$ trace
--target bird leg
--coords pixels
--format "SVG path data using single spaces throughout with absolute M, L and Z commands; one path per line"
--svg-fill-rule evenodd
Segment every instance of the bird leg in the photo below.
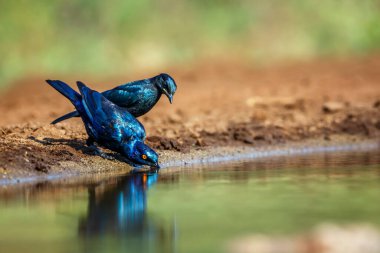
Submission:
M 86 141 L 86 145 L 90 147 L 91 147 L 95 145 L 95 142 L 93 138 L 89 137 Z
M 93 139 L 89 138 L 88 138 L 86 142 L 86 143 L 90 149 L 91 149 L 94 154 L 99 156 L 105 159 L 112 160 L 116 159 L 114 157 L 107 154 L 101 150 L 95 145 L 95 141 Z
M 114 157 L 107 154 L 94 145 L 93 148 L 94 146 L 94 154 L 95 154 L 105 159 L 111 160 L 115 160 L 115 158 Z

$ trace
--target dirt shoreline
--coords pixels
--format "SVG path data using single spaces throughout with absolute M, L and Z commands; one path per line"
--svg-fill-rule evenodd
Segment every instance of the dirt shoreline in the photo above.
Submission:
M 323 153 L 338 152 L 363 152 L 367 151 L 380 150 L 380 141 L 365 139 L 360 140 L 339 136 L 334 136 L 335 141 L 326 143 L 324 139 L 312 139 L 302 142 L 282 144 L 275 146 L 266 146 L 255 148 L 245 146 L 235 147 L 225 147 L 207 148 L 200 150 L 196 150 L 186 153 L 181 153 L 174 151 L 166 151 L 160 152 L 162 168 L 160 173 L 171 173 L 183 169 L 208 165 L 214 166 L 226 164 L 238 161 L 243 162 L 251 161 L 261 159 L 275 159 L 281 157 L 297 157 Z M 108 161 L 96 156 L 96 158 L 83 158 L 79 163 L 65 162 L 55 166 L 54 172 L 23 176 L 11 176 L 0 179 L 0 186 L 5 186 L 30 184 L 34 184 L 39 182 L 67 180 L 75 178 L 102 178 L 128 174 L 132 168 L 124 163 L 117 161 Z M 62 166 L 67 169 L 63 171 L 58 168 Z
M 204 154 L 211 159 L 215 154 L 212 150 L 232 150 L 228 155 L 238 154 L 240 149 L 258 150 L 263 149 L 274 149 L 290 145 L 304 145 L 317 140 L 322 146 L 332 146 L 344 143 L 380 142 L 380 55 L 373 55 L 348 59 L 323 59 L 307 62 L 267 67 L 254 67 L 249 64 L 231 60 L 205 61 L 186 66 L 179 66 L 161 70 L 171 74 L 178 82 L 178 90 L 172 105 L 163 97 L 152 111 L 140 118 L 147 131 L 147 142 L 161 154 L 161 164 L 169 163 L 169 158 L 174 163 L 181 157 Z M 69 102 L 44 82 L 45 78 L 62 79 L 72 84 L 77 80 L 81 80 L 97 90 L 104 90 L 124 82 L 152 76 L 158 73 L 145 71 L 126 77 L 115 77 L 95 81 L 85 77 L 46 76 L 19 80 L 13 87 L 0 95 L 0 179 L 5 180 L 38 177 L 60 174 L 80 174 L 92 171 L 108 172 L 125 168 L 125 164 L 117 161 L 118 155 L 114 154 L 116 161 L 109 161 L 95 156 L 85 145 L 86 134 L 80 119 L 74 119 L 53 126 L 48 123 L 72 109 Z

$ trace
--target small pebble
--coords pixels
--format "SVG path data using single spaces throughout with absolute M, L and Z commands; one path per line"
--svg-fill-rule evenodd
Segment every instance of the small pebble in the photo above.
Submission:
M 322 108 L 323 112 L 328 113 L 334 113 L 340 111 L 345 108 L 345 105 L 343 103 L 337 102 L 327 102 L 323 104 Z

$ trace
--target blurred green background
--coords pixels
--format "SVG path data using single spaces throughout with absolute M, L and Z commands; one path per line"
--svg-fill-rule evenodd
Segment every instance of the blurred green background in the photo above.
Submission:
M 160 69 L 165 66 L 221 57 L 237 57 L 251 64 L 271 63 L 277 61 L 307 59 L 318 56 L 366 54 L 380 48 L 380 0 L 328 0 L 324 1 L 308 0 L 193 0 L 189 1 L 177 0 L 140 0 L 130 1 L 116 0 L 112 1 L 96 0 L 69 1 L 65 0 L 0 0 L 0 86 L 6 85 L 17 79 L 30 75 L 45 76 L 52 78 L 52 74 L 69 75 L 75 73 L 108 76 L 118 74 L 127 74 L 137 69 L 146 68 Z

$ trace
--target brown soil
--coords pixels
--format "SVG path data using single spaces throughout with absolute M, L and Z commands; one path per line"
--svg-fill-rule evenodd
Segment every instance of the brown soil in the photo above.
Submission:
M 189 66 L 174 67 L 162 70 L 171 74 L 176 80 L 179 87 L 172 106 L 164 97 L 151 112 L 140 118 L 147 131 L 148 143 L 160 152 L 162 159 L 173 151 L 181 153 L 197 150 L 205 150 L 218 146 L 240 146 L 259 147 L 298 142 L 310 139 L 321 139 L 327 143 L 334 142 L 335 136 L 351 138 L 380 140 L 380 55 L 341 60 L 317 60 L 313 62 L 301 63 L 271 67 L 253 67 L 238 61 L 207 61 Z M 99 171 L 125 165 L 120 162 L 108 161 L 92 155 L 91 151 L 85 145 L 86 134 L 80 120 L 76 119 L 69 120 L 55 126 L 49 125 L 50 121 L 72 109 L 70 103 L 53 89 L 44 83 L 44 78 L 62 78 L 58 76 L 20 80 L 9 90 L 2 93 L 0 104 L 0 178 L 19 177 L 69 171 L 74 173 L 84 167 L 96 167 Z M 104 82 L 96 82 L 77 77 L 95 89 L 103 90 L 127 81 L 148 77 L 157 73 L 136 73 L 130 76 L 121 78 L 111 78 Z M 73 85 L 75 79 L 61 77 Z

